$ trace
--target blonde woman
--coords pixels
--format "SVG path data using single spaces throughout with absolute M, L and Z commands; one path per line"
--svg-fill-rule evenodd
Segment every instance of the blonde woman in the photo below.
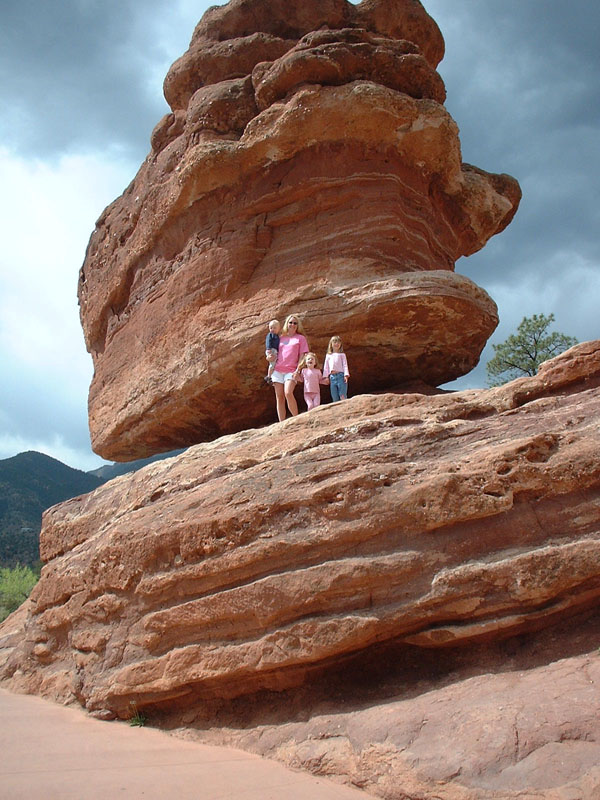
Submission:
M 286 418 L 286 403 L 290 413 L 294 416 L 298 415 L 298 408 L 294 393 L 296 382 L 294 376 L 301 358 L 306 353 L 310 351 L 299 315 L 291 314 L 286 317 L 280 336 L 278 355 L 271 377 L 276 396 L 277 415 L 280 422 Z

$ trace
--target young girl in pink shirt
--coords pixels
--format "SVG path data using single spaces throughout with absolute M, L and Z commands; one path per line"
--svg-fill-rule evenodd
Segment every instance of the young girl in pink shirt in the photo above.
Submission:
M 319 368 L 316 354 L 309 352 L 304 355 L 299 364 L 294 378 L 304 384 L 304 397 L 308 411 L 320 405 L 320 384 L 328 385 L 328 380 L 324 378 Z
M 343 351 L 342 339 L 338 336 L 332 336 L 329 342 L 323 370 L 323 377 L 329 378 L 329 382 L 332 400 L 335 401 L 347 399 L 347 386 L 349 377 L 350 377 L 346 355 Z

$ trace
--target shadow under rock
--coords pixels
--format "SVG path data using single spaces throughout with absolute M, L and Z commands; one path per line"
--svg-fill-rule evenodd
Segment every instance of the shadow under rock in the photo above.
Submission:
M 481 675 L 534 669 L 564 658 L 583 655 L 600 647 L 600 610 L 588 610 L 548 628 L 517 635 L 498 641 L 435 649 L 426 649 L 399 643 L 387 643 L 312 670 L 302 686 L 280 692 L 263 690 L 251 695 L 226 700 L 199 698 L 196 703 L 188 697 L 179 705 L 147 710 L 153 725 L 167 730 L 184 727 L 199 732 L 220 727 L 241 731 L 264 726 L 274 726 L 306 721 L 315 716 L 330 714 L 344 714 L 383 704 L 405 700 Z

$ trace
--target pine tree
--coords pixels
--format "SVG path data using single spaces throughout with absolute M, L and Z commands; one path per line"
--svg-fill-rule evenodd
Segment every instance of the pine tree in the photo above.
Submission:
M 495 356 L 487 363 L 488 382 L 489 386 L 497 386 L 519 377 L 535 375 L 541 363 L 555 356 L 578 343 L 576 338 L 557 332 L 548 333 L 548 329 L 554 321 L 554 315 L 534 314 L 531 318 L 524 317 L 515 334 L 511 334 L 503 343 L 493 346 Z

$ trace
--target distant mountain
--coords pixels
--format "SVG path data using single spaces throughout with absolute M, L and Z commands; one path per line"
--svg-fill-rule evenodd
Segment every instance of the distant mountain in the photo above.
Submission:
M 131 462 L 106 465 L 90 472 L 74 469 L 57 460 L 39 452 L 31 451 L 25 452 L 8 459 L 0 460 L 0 566 L 12 566 L 17 563 L 33 566 L 39 559 L 39 536 L 42 512 L 51 506 L 76 496 L 90 492 L 114 477 L 139 469 L 147 464 L 184 452 L 178 450 Z
M 111 465 L 106 465 L 86 473 L 103 479 L 104 482 L 116 477 L 133 471 L 137 471 L 148 464 L 183 453 L 186 448 L 159 454 L 146 458 L 134 461 L 121 463 L 114 463 Z
M 50 506 L 81 494 L 91 491 L 104 483 L 106 479 L 70 467 L 57 460 L 39 452 L 29 451 L 7 459 L 0 460 L 0 565 L 11 566 L 17 562 L 31 565 L 39 560 L 39 536 L 42 512 Z

